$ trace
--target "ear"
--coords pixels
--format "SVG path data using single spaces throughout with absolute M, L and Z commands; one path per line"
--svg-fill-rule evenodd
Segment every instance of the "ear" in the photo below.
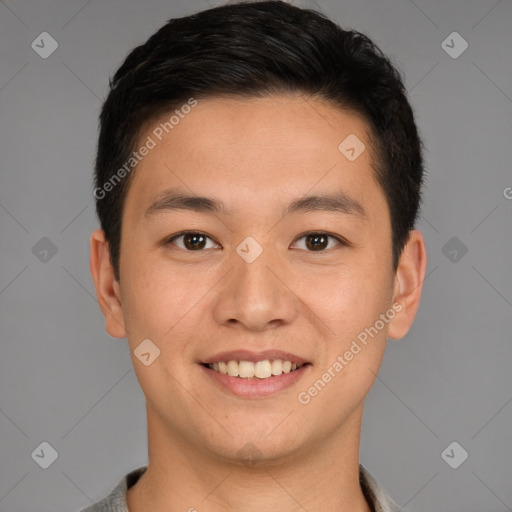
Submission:
M 388 337 L 395 339 L 399 339 L 405 336 L 409 330 L 415 317 L 419 304 L 426 270 L 427 260 L 426 248 L 422 234 L 417 230 L 411 230 L 406 244 L 400 257 L 395 276 L 393 304 L 398 303 L 396 309 L 398 312 L 389 324 Z
M 106 330 L 111 337 L 122 338 L 127 336 L 122 308 L 119 284 L 115 279 L 114 272 L 110 259 L 109 246 L 103 230 L 99 229 L 93 232 L 90 238 L 90 269 L 96 291 L 97 298 L 101 309 L 105 317 L 106 325 Z

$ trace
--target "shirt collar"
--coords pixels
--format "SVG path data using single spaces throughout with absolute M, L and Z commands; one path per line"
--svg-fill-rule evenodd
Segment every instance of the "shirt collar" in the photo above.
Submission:
M 127 489 L 134 485 L 146 470 L 148 466 L 142 466 L 126 474 L 107 497 L 85 509 L 81 512 L 129 512 L 127 507 L 126 498 Z M 360 484 L 366 499 L 373 509 L 372 512 L 405 512 L 392 500 L 384 489 L 362 464 L 359 464 L 359 474 Z

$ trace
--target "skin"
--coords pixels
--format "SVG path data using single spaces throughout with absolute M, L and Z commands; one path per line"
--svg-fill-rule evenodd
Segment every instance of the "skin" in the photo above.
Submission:
M 136 375 L 147 401 L 149 469 L 126 494 L 130 511 L 197 511 L 328 510 L 343 512 L 370 512 L 358 481 L 359 447 L 364 400 L 376 378 L 389 337 L 397 339 L 407 334 L 418 308 L 427 263 L 424 239 L 418 230 L 412 230 L 395 274 L 392 267 L 391 229 L 388 205 L 372 170 L 366 122 L 356 114 L 337 109 L 321 100 L 301 95 L 286 95 L 255 99 L 215 98 L 203 100 L 138 164 L 123 210 L 119 283 L 115 280 L 103 231 L 92 232 L 90 268 L 109 335 L 119 338 L 127 336 Z M 211 385 L 198 363 L 219 352 L 244 348 L 255 352 L 275 348 L 301 356 L 312 364 L 302 377 L 290 387 L 264 399 L 238 398 Z M 305 406 L 296 399 L 299 393 L 307 390 L 348 349 L 359 333 L 376 322 L 395 302 L 403 309 Z M 184 192 L 222 200 L 232 215 L 189 211 L 161 211 L 147 218 L 143 214 L 161 191 L 175 187 Z M 281 208 L 307 194 L 329 193 L 339 189 L 362 205 L 367 216 L 328 211 L 310 211 L 282 215 Z M 355 161 L 349 161 L 337 147 L 350 134 L 355 134 L 367 147 Z M 204 249 L 187 250 L 183 237 L 167 241 L 182 230 L 199 231 L 210 236 Z M 147 367 L 134 356 L 134 350 L 148 337 L 162 353 Z M 307 233 L 320 231 L 345 238 L 350 245 L 341 245 L 334 237 L 317 252 L 307 245 Z M 250 235 L 264 250 L 250 265 L 235 250 Z M 249 441 L 257 448 L 255 464 L 242 462 L 237 454 Z M 151 134 L 151 126 L 141 140 Z

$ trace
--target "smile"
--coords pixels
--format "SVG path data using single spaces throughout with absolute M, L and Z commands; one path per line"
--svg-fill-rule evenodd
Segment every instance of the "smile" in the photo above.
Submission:
M 223 362 L 223 361 L 205 364 L 205 366 L 212 370 L 221 374 L 244 379 L 266 379 L 289 373 L 301 368 L 303 364 L 292 363 L 290 360 L 273 359 L 275 360 L 264 360 L 255 362 L 243 360 L 238 361 L 234 360 Z

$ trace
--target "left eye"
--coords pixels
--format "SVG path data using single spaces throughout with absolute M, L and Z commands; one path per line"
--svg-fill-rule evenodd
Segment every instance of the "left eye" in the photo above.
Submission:
M 209 249 L 219 247 L 209 236 L 203 233 L 190 231 L 175 235 L 168 239 L 166 243 L 176 245 L 182 249 L 190 251 L 200 251 L 204 249 Z M 311 252 L 317 252 L 332 248 L 332 245 L 329 245 L 329 239 L 337 241 L 337 245 L 348 245 L 345 241 L 339 237 L 322 232 L 312 232 L 301 236 L 297 240 L 305 240 L 305 245 L 299 248 L 307 250 Z M 212 241 L 208 247 L 208 240 Z M 181 239 L 181 243 L 175 243 Z
M 336 240 L 338 245 L 346 245 L 344 241 L 340 238 L 336 236 L 321 232 L 317 232 L 313 233 L 309 233 L 302 236 L 297 240 L 305 239 L 305 249 L 313 252 L 317 252 L 332 248 L 333 246 L 329 247 L 329 239 Z

